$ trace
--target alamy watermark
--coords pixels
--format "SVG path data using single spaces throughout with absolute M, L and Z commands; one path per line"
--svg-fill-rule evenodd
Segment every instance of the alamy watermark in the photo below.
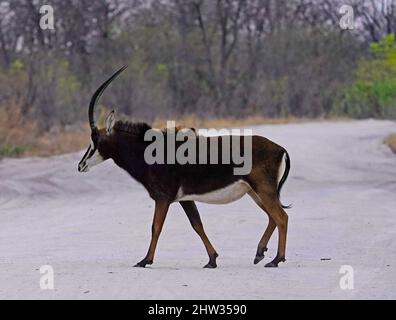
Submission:
M 340 289 L 345 290 L 353 290 L 354 288 L 354 270 L 352 266 L 348 265 L 342 265 L 340 268 L 339 272 L 342 276 L 340 278 L 339 283 Z
M 40 8 L 39 13 L 40 11 L 41 16 L 39 24 L 41 29 L 44 30 L 54 30 L 54 10 L 52 6 L 50 5 L 42 5 Z
M 42 265 L 39 270 L 41 276 L 40 277 L 39 285 L 42 290 L 53 290 L 54 288 L 54 270 L 52 266 L 50 265 Z
M 54 30 L 55 27 L 54 22 L 55 21 L 54 14 L 54 8 L 50 5 L 46 4 L 41 6 L 39 10 L 41 16 L 39 24 L 42 30 Z M 339 14 L 342 15 L 340 19 L 339 24 L 340 28 L 344 30 L 351 30 L 355 28 L 354 14 L 354 10 L 352 6 L 344 4 L 339 9 Z
M 197 130 L 189 128 L 185 128 L 177 130 L 175 125 L 175 121 L 167 121 L 167 125 L 166 130 L 151 129 L 146 132 L 144 138 L 145 141 L 151 142 L 146 148 L 144 154 L 144 159 L 147 164 L 179 164 L 183 165 L 188 164 L 234 164 L 234 175 L 246 175 L 250 173 L 252 166 L 252 129 L 201 129 Z
M 354 10 L 352 6 L 348 5 L 342 5 L 339 10 L 339 14 L 343 15 L 342 16 L 339 22 L 339 25 L 341 29 L 346 30 L 353 30 L 355 27 L 354 14 Z

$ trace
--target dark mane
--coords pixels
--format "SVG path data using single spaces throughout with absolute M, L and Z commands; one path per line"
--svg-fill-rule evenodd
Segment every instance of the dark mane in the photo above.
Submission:
M 196 136 L 197 134 L 198 136 L 196 129 L 191 127 L 190 129 L 190 127 L 176 126 L 174 132 L 177 133 L 182 130 L 192 130 Z M 165 136 L 168 134 L 167 128 L 162 128 L 161 130 Z
M 142 122 L 135 122 L 135 123 L 128 121 L 124 121 L 120 120 L 116 122 L 114 126 L 114 130 L 131 134 L 143 138 L 145 134 L 148 130 L 152 129 L 152 127 L 146 123 Z M 181 130 L 186 129 L 192 130 L 196 135 L 197 133 L 195 128 L 181 127 L 183 126 L 177 126 L 175 129 L 175 133 L 176 133 Z M 161 131 L 162 131 L 164 135 L 167 135 L 167 131 L 164 127 Z
M 130 134 L 141 137 L 143 138 L 146 132 L 152 128 L 147 123 L 141 122 L 132 123 L 132 122 L 120 120 L 116 122 L 114 126 L 114 130 L 121 132 L 129 133 Z

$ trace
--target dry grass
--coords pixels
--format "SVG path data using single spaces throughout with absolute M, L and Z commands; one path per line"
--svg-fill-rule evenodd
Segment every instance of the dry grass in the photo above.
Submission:
M 23 154 L 28 146 L 34 143 L 35 140 L 38 133 L 38 127 L 34 122 L 28 121 L 22 116 L 20 107 L 16 104 L 11 104 L 7 108 L 1 107 L 0 110 L 0 157 L 5 156 L 18 156 Z
M 48 133 L 42 136 L 38 137 L 35 144 L 31 145 L 22 156 L 50 156 L 79 151 L 87 147 L 89 143 L 89 139 L 90 133 L 88 126 L 80 126 L 71 131 L 61 131 L 57 133 Z
M 33 140 L 31 136 L 24 140 L 16 140 L 10 139 L 8 143 L 2 145 L 0 142 L 0 152 L 3 147 L 3 154 L 0 153 L 0 157 L 19 157 L 42 156 L 50 156 L 79 151 L 87 147 L 89 143 L 89 131 L 82 127 L 73 132 L 69 131 L 61 131 L 57 133 L 48 133 L 41 135 L 38 134 L 33 136 Z M 24 130 L 20 129 L 18 132 L 22 135 Z
M 396 134 L 393 134 L 389 136 L 384 140 L 384 142 L 387 146 L 388 145 L 393 152 L 396 153 Z
M 302 123 L 308 122 L 329 121 L 329 119 L 320 119 L 298 118 L 294 117 L 280 118 L 268 118 L 260 116 L 252 116 L 244 118 L 235 118 L 231 117 L 227 118 L 202 119 L 194 115 L 188 115 L 190 116 L 185 116 L 176 120 L 176 125 L 181 126 L 198 128 L 227 128 L 248 126 L 270 124 L 279 124 Z M 166 126 L 167 119 L 158 118 L 153 121 L 153 127 L 162 128 Z M 331 121 L 343 121 L 348 119 L 339 118 L 335 118 Z
M 0 108 L 0 157 L 18 157 L 41 156 L 50 156 L 79 151 L 87 147 L 90 133 L 88 124 L 86 123 L 74 126 L 70 129 L 66 130 L 65 129 L 49 133 L 42 133 L 36 123 L 23 118 L 17 107 L 7 109 L 5 108 Z M 308 122 L 326 120 L 324 119 L 309 119 L 293 118 L 271 119 L 258 116 L 239 119 L 236 118 L 204 119 L 191 115 L 176 120 L 176 125 L 181 126 L 199 128 L 222 128 L 239 127 L 252 125 L 271 124 L 283 124 Z M 158 128 L 162 128 L 166 126 L 166 119 L 156 119 L 151 126 Z M 103 124 L 107 112 L 101 110 L 98 114 L 98 124 Z M 347 119 L 330 119 L 334 121 Z
M 47 133 L 43 134 L 36 122 L 23 117 L 19 107 L 16 103 L 15 105 L 6 107 L 0 107 L 0 157 L 48 156 L 71 152 L 80 150 L 88 145 L 88 138 L 89 134 L 88 125 L 78 125 L 72 130 L 61 130 L 57 132 Z

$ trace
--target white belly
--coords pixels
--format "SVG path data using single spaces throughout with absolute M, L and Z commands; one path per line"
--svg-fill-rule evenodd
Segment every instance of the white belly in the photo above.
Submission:
M 223 188 L 219 189 L 203 194 L 190 194 L 188 195 L 184 194 L 182 188 L 180 188 L 176 201 L 195 201 L 207 203 L 212 204 L 224 204 L 232 202 L 237 200 L 244 196 L 247 192 L 251 190 L 250 186 L 245 182 L 241 180 L 236 182 Z

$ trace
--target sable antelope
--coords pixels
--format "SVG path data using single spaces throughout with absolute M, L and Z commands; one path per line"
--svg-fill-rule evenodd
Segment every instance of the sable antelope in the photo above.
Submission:
M 235 163 L 223 164 L 147 164 L 143 156 L 146 148 L 149 143 L 144 139 L 145 133 L 152 128 L 147 123 L 133 123 L 122 121 L 115 121 L 113 110 L 106 119 L 106 127 L 98 130 L 94 120 L 94 107 L 105 89 L 126 67 L 126 65 L 115 73 L 97 89 L 93 95 L 89 105 L 89 122 L 91 129 L 91 142 L 78 167 L 78 172 L 87 172 L 91 167 L 111 158 L 118 166 L 125 170 L 136 180 L 144 186 L 155 203 L 154 217 L 152 227 L 152 237 L 148 252 L 145 258 L 134 266 L 139 267 L 144 267 L 152 264 L 156 247 L 170 204 L 174 202 L 179 202 L 186 214 L 193 228 L 203 241 L 209 258 L 206 268 L 215 268 L 218 255 L 208 238 L 205 232 L 195 201 L 218 204 L 237 200 L 246 194 L 250 195 L 260 208 L 268 214 L 269 220 L 268 225 L 258 245 L 254 265 L 264 259 L 264 253 L 267 249 L 267 244 L 276 227 L 278 231 L 278 250 L 275 258 L 265 267 L 277 267 L 279 262 L 284 262 L 288 221 L 288 217 L 279 198 L 281 189 L 288 176 L 290 168 L 290 157 L 284 148 L 261 136 L 252 136 L 251 145 L 252 166 L 249 175 L 235 175 L 233 171 Z M 210 145 L 214 139 L 222 139 L 222 137 L 205 137 Z M 242 150 L 244 141 L 241 136 Z M 221 153 L 221 146 L 217 152 Z

